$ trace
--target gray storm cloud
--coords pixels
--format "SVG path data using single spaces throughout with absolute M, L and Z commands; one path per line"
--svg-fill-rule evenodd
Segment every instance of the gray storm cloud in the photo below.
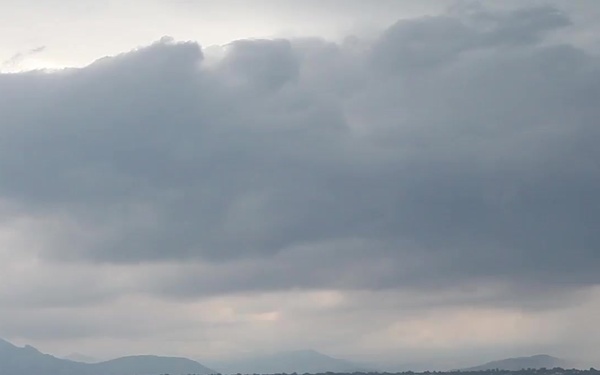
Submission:
M 36 330 L 36 337 L 64 337 L 109 334 L 141 334 L 155 324 L 153 314 L 138 325 L 101 304 L 111 300 L 130 308 L 119 296 L 136 293 L 183 300 L 248 292 L 304 290 L 385 291 L 407 288 L 437 290 L 452 286 L 504 283 L 514 286 L 499 293 L 450 296 L 437 301 L 414 302 L 418 307 L 473 303 L 546 309 L 574 298 L 572 292 L 599 285 L 600 155 L 597 145 L 599 135 L 600 62 L 597 53 L 551 38 L 571 26 L 569 16 L 549 6 L 500 11 L 477 7 L 458 7 L 442 15 L 398 21 L 373 41 L 353 37 L 337 43 L 315 38 L 237 41 L 223 47 L 223 55 L 208 65 L 201 47 L 195 42 L 179 43 L 166 38 L 147 47 L 99 60 L 85 68 L 0 74 L 0 223 L 4 241 L 15 248 L 5 256 L 3 276 L 16 281 L 29 270 L 32 276 L 17 287 L 0 289 L 0 306 L 78 308 L 71 329 L 54 331 L 38 327 L 60 316 L 55 310 L 36 326 L 39 317 L 12 310 L 7 332 Z M 88 316 L 96 306 L 119 323 L 108 328 Z M 163 322 L 159 330 L 185 330 L 181 322 Z M 393 308 L 413 309 L 409 298 Z M 44 272 L 31 272 L 39 264 L 48 265 Z M 341 310 L 358 311 L 358 301 Z M 19 267 L 9 267 L 11 259 L 19 259 Z M 558 301 L 556 293 L 568 292 Z

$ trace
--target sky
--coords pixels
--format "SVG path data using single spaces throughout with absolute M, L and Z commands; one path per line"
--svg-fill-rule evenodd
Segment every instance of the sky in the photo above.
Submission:
M 592 1 L 286 1 L 148 1 L 0 0 L 0 338 L 58 355 L 77 352 L 99 358 L 148 353 L 214 361 L 286 350 L 313 349 L 335 356 L 390 367 L 412 362 L 442 368 L 473 365 L 499 358 L 547 353 L 597 367 L 600 333 L 596 315 L 600 308 L 600 163 L 598 119 L 600 115 L 600 3 Z

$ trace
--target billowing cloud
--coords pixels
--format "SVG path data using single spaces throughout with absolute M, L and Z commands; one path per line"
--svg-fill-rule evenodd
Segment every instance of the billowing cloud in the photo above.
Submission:
M 597 147 L 600 87 L 600 61 L 597 55 L 575 44 L 560 42 L 554 37 L 573 24 L 568 15 L 549 6 L 507 10 L 459 6 L 440 16 L 400 20 L 374 40 L 349 37 L 339 44 L 316 38 L 236 41 L 224 47 L 221 56 L 208 64 L 197 42 L 175 42 L 169 38 L 118 56 L 104 58 L 84 68 L 0 75 L 0 219 L 7 273 L 22 269 L 28 280 L 14 288 L 0 289 L 0 306 L 100 309 L 96 304 L 121 304 L 123 298 L 157 298 L 159 304 L 194 303 L 199 299 L 240 298 L 240 294 L 319 293 L 324 290 L 355 297 L 367 305 L 364 291 L 412 300 L 389 310 L 450 309 L 451 323 L 431 328 L 442 333 L 471 318 L 470 312 L 452 310 L 475 305 L 483 327 L 503 310 L 501 321 L 510 326 L 522 308 L 532 315 L 576 300 L 600 282 L 598 244 L 600 171 Z M 360 332 L 366 341 L 397 335 L 410 336 L 425 322 L 408 319 L 406 324 L 381 317 L 383 334 Z M 289 321 L 275 308 L 246 314 L 247 321 Z M 427 302 L 417 298 L 422 291 L 436 297 Z M 484 331 L 482 341 L 490 341 L 496 332 Z M 529 315 L 513 327 L 528 326 Z M 454 342 L 456 333 L 449 332 L 445 342 Z M 518 333 L 507 330 L 507 343 Z M 74 332 L 96 335 L 95 329 Z M 356 311 L 359 302 L 346 309 Z

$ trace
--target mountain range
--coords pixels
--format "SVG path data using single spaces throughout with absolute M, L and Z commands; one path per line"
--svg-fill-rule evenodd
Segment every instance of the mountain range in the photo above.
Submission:
M 221 373 L 225 374 L 250 373 L 272 374 L 277 373 L 361 372 L 374 371 L 367 366 L 341 359 L 334 358 L 312 350 L 286 351 L 263 356 L 211 363 L 212 369 L 190 359 L 174 357 L 164 357 L 148 355 L 123 357 L 107 361 L 99 362 L 93 358 L 78 353 L 72 354 L 63 359 L 42 353 L 31 346 L 19 347 L 0 339 L 0 374 L 7 375 L 118 375 L 199 374 L 203 375 Z
M 123 375 L 195 374 L 204 375 L 217 373 L 197 362 L 185 358 L 153 356 L 149 355 L 124 357 L 97 363 L 85 363 L 62 359 L 43 353 L 30 346 L 18 347 L 6 341 L 0 339 L 0 374 L 5 375 Z
M 209 375 L 218 373 L 233 374 L 318 373 L 332 372 L 345 373 L 378 371 L 370 366 L 328 356 L 313 350 L 287 351 L 263 356 L 210 363 L 210 368 L 187 358 L 146 355 L 123 357 L 107 361 L 97 362 L 92 358 L 79 354 L 74 354 L 65 359 L 42 353 L 31 346 L 18 347 L 0 338 L 0 375 L 149 375 L 170 374 L 174 375 L 187 374 Z M 573 367 L 567 361 L 547 355 L 537 355 L 528 357 L 507 358 L 464 369 L 461 371 L 481 371 L 498 369 L 512 371 L 526 369 L 553 368 L 557 367 L 568 368 Z

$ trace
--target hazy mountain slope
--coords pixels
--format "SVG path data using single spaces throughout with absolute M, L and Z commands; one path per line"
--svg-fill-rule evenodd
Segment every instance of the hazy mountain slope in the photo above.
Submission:
M 465 369 L 468 371 L 476 371 L 492 369 L 513 370 L 511 371 L 532 368 L 545 368 L 568 367 L 568 363 L 564 360 L 547 355 L 536 355 L 534 356 L 526 357 L 510 358 L 491 362 L 481 365 Z
M 15 375 L 29 375 L 33 374 L 46 375 L 75 375 L 86 374 L 85 368 L 86 364 L 59 359 L 55 357 L 41 353 L 35 348 L 28 346 L 21 348 L 13 345 L 3 340 L 0 340 L 0 374 Z
M 339 372 L 346 372 L 363 371 L 367 370 L 365 366 L 345 360 L 334 358 L 312 350 L 303 350 L 301 351 L 292 351 L 276 353 L 272 355 L 220 362 L 212 364 L 215 369 L 225 374 L 229 374 L 244 373 L 242 374 L 255 373 L 269 374 L 278 373 L 298 373 Z
M 216 372 L 196 362 L 186 358 L 152 356 L 148 354 L 143 356 L 132 356 L 119 358 L 112 360 L 90 365 L 94 370 L 93 375 L 141 375 L 164 374 L 211 374 Z
M 167 373 L 174 375 L 181 374 L 209 374 L 215 372 L 194 361 L 183 358 L 148 356 L 136 356 L 119 358 L 114 360 L 92 364 L 82 363 L 58 358 L 42 353 L 30 346 L 22 348 L 0 339 L 0 374 L 5 375 L 125 375 L 157 375 Z

